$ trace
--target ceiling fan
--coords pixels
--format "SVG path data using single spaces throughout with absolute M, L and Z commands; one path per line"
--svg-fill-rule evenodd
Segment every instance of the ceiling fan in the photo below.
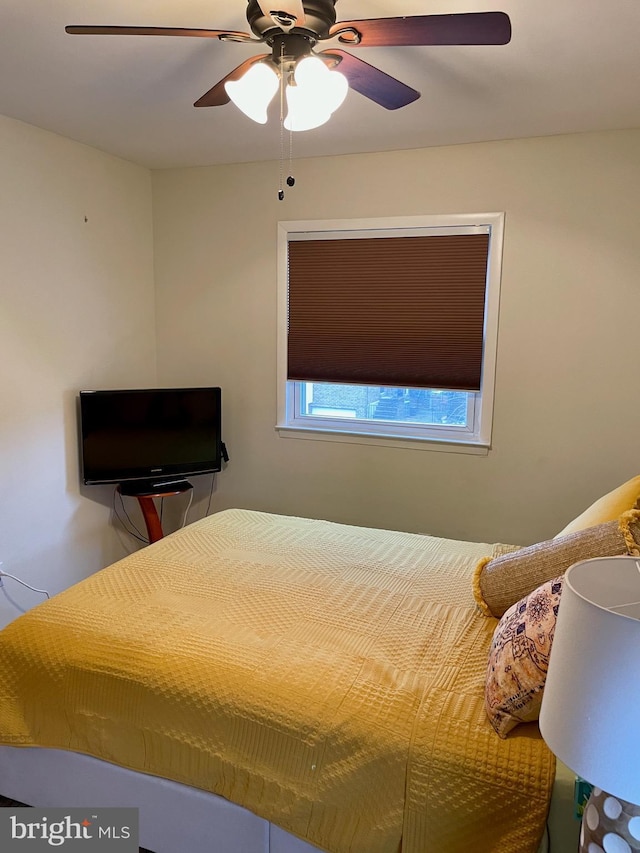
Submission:
M 300 61 L 312 55 L 319 57 L 326 66 L 332 69 L 338 68 L 346 78 L 350 87 L 386 109 L 393 110 L 406 106 L 421 96 L 419 92 L 376 67 L 337 46 L 330 45 L 323 50 L 315 50 L 321 43 L 330 41 L 354 49 L 369 47 L 450 45 L 502 45 L 510 42 L 511 26 L 509 18 L 504 12 L 479 12 L 380 18 L 336 22 L 336 0 L 248 0 L 246 15 L 251 34 L 227 30 L 168 27 L 72 25 L 65 28 L 67 33 L 78 35 L 123 35 L 176 36 L 196 38 L 208 38 L 266 46 L 271 52 L 249 57 L 218 82 L 195 102 L 194 107 L 210 107 L 224 105 L 231 100 L 228 84 L 237 82 L 258 63 L 266 65 L 281 79 L 293 76 L 293 70 Z

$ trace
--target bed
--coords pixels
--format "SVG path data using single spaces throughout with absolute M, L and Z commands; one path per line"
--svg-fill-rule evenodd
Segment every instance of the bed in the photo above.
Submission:
M 572 774 L 557 775 L 555 759 L 542 740 L 535 722 L 522 724 L 507 738 L 498 737 L 487 719 L 484 695 L 487 655 L 497 621 L 479 611 L 471 581 L 479 561 L 509 555 L 515 546 L 459 541 L 232 508 L 198 521 L 110 566 L 22 615 L 0 633 L 0 794 L 36 806 L 139 806 L 141 844 L 158 853 L 392 853 L 487 851 L 499 853 L 533 853 L 544 848 L 552 791 L 565 800 L 554 820 L 566 821 L 572 790 Z

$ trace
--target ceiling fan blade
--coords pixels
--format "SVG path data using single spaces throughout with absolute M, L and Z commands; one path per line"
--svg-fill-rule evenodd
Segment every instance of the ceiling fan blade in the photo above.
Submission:
M 194 107 L 205 107 L 220 106 L 228 103 L 230 99 L 224 87 L 225 82 L 238 80 L 252 65 L 270 56 L 270 54 L 262 54 L 248 59 L 238 66 L 226 76 L 217 83 L 194 103 Z
M 338 36 L 341 42 L 352 47 L 451 45 L 495 45 L 507 44 L 511 37 L 511 25 L 508 14 L 501 12 L 469 13 L 415 16 L 371 19 L 338 22 L 330 28 L 328 38 Z
M 420 97 L 421 93 L 366 62 L 344 51 L 337 49 L 331 49 L 319 53 L 323 57 L 338 57 L 340 61 L 337 69 L 347 77 L 351 88 L 389 110 L 393 110 L 403 107 L 416 100 Z
M 264 15 L 268 17 L 271 17 L 280 13 L 284 13 L 295 18 L 295 22 L 297 26 L 301 26 L 304 22 L 305 18 L 305 13 L 302 0 L 258 0 L 258 4 Z
M 191 28 L 161 27 L 119 26 L 103 26 L 75 25 L 65 27 L 65 31 L 69 34 L 92 35 L 137 35 L 199 37 L 206 38 L 217 38 L 223 35 L 245 39 L 255 40 L 247 33 L 234 31 Z

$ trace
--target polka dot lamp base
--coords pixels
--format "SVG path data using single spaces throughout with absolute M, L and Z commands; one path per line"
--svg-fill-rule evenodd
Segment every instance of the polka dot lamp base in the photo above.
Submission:
M 594 787 L 583 815 L 580 842 L 580 853 L 635 853 L 640 850 L 640 806 L 632 804 L 608 794 Z

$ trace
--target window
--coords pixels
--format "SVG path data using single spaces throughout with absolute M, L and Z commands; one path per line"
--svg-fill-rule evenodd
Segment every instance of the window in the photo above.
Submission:
M 496 351 L 503 222 L 503 213 L 381 220 L 285 222 L 279 224 L 278 428 L 282 434 L 338 440 L 420 442 L 420 446 L 477 451 L 490 445 Z

